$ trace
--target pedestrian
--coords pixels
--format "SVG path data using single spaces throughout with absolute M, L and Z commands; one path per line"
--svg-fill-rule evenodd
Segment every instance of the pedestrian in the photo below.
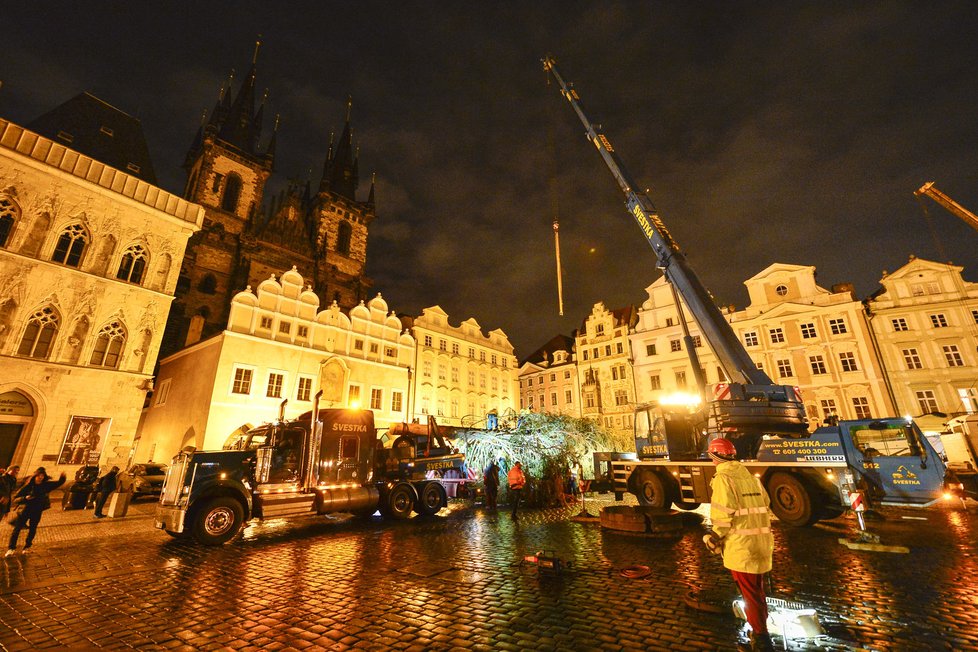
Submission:
M 509 498 L 512 508 L 511 519 L 516 521 L 518 517 L 518 509 L 523 489 L 526 483 L 526 478 L 522 468 L 521 462 L 517 461 L 510 470 L 507 477 L 509 488 Z
M 751 629 L 750 644 L 738 646 L 740 650 L 773 651 L 773 644 L 767 629 L 767 608 L 763 576 L 771 571 L 773 563 L 773 536 L 771 532 L 769 511 L 770 499 L 759 479 L 737 460 L 735 447 L 729 439 L 719 438 L 709 442 L 708 453 L 716 467 L 716 472 L 711 482 L 712 495 L 710 513 L 712 531 L 703 538 L 708 548 L 722 554 L 724 566 L 729 569 L 744 599 L 746 617 Z
M 19 472 L 19 466 L 12 464 L 0 477 L 0 521 L 2 521 L 11 510 L 15 490 L 17 486 L 17 476 Z
M 119 470 L 119 466 L 113 466 L 109 472 L 108 472 L 99 479 L 97 487 L 98 491 L 98 496 L 96 500 L 94 515 L 95 518 L 103 518 L 105 515 L 101 512 L 109 496 L 117 488 L 117 477 Z
M 484 488 L 486 500 L 486 508 L 493 511 L 497 510 L 497 503 L 499 483 L 499 468 L 495 461 L 491 461 L 484 474 Z
M 16 552 L 17 542 L 20 532 L 25 526 L 30 525 L 22 553 L 26 554 L 30 551 L 43 511 L 51 507 L 49 495 L 51 491 L 63 485 L 66 480 L 66 474 L 62 472 L 58 480 L 51 480 L 44 467 L 39 467 L 34 474 L 15 494 L 15 504 L 20 505 L 20 512 L 13 523 L 14 527 L 10 537 L 6 556 L 13 556 Z

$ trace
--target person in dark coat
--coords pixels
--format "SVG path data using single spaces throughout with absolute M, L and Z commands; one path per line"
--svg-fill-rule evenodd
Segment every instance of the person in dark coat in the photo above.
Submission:
M 95 506 L 94 518 L 102 518 L 106 516 L 101 512 L 109 496 L 117 487 L 119 467 L 113 466 L 110 471 L 100 478 L 97 485 L 98 495 Z
M 486 505 L 487 509 L 495 511 L 497 508 L 497 502 L 499 483 L 499 467 L 494 460 L 489 465 L 484 474 L 484 488 L 486 500 Z
M 23 551 L 26 555 L 30 551 L 43 511 L 51 506 L 49 495 L 51 491 L 62 486 L 66 480 L 66 474 L 62 472 L 58 480 L 53 480 L 48 476 L 44 467 L 39 467 L 34 474 L 15 494 L 15 505 L 21 505 L 21 512 L 14 522 L 6 556 L 10 556 L 16 553 L 17 541 L 21 530 L 30 524 Z
M 17 476 L 19 472 L 19 466 L 12 464 L 0 477 L 0 521 L 2 521 L 11 510 L 15 490 L 17 486 Z

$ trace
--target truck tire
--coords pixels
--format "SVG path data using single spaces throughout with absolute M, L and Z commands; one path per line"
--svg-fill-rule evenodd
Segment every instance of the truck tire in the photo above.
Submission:
M 432 516 L 438 513 L 443 506 L 447 505 L 447 495 L 443 486 L 437 481 L 422 483 L 420 487 L 418 500 L 415 506 L 417 513 L 422 516 Z
M 813 505 L 812 494 L 802 480 L 788 473 L 778 472 L 772 475 L 768 481 L 767 488 L 771 501 L 771 510 L 780 521 L 792 526 L 800 527 L 814 524 L 818 519 Z
M 414 505 L 414 494 L 410 485 L 406 484 L 399 484 L 389 491 L 384 504 L 384 516 L 390 518 L 397 520 L 403 520 L 409 518 Z
M 646 506 L 658 507 L 667 509 L 671 507 L 672 501 L 667 494 L 663 480 L 656 472 L 647 469 L 642 471 L 639 476 L 636 488 L 636 495 L 640 504 Z
M 192 530 L 195 540 L 204 545 L 221 545 L 225 543 L 238 533 L 243 521 L 243 509 L 240 503 L 232 497 L 220 496 L 205 501 L 199 508 L 195 509 L 192 524 Z

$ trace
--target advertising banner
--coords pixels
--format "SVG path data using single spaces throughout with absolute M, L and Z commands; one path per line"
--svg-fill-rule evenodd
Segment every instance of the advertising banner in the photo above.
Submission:
M 69 422 L 62 448 L 58 460 L 58 465 L 98 465 L 102 448 L 108 435 L 111 419 L 107 417 L 72 416 Z

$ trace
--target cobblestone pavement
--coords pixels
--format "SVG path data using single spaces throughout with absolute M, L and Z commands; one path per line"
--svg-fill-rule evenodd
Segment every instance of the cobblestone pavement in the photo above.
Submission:
M 390 650 L 732 650 L 743 626 L 727 612 L 713 613 L 689 608 L 690 590 L 707 590 L 710 596 L 732 598 L 737 591 L 720 561 L 703 550 L 701 518 L 686 514 L 681 537 L 653 539 L 603 532 L 597 523 L 572 520 L 577 509 L 527 511 L 518 522 L 457 502 L 447 514 L 430 520 L 356 522 L 345 518 L 310 518 L 250 525 L 238 539 L 220 548 L 204 548 L 152 529 L 152 503 L 137 503 L 125 518 L 94 521 L 90 512 L 46 512 L 32 554 L 0 559 L 0 650 L 79 649 Z M 852 532 L 854 521 L 843 519 L 800 530 L 774 524 L 777 548 L 773 576 L 777 596 L 815 607 L 828 636 L 818 640 L 790 640 L 787 650 L 978 650 L 978 561 L 975 550 L 978 513 L 971 509 L 892 510 L 870 524 L 886 544 L 909 546 L 909 554 L 851 551 L 836 540 Z M 551 549 L 575 567 L 558 578 L 538 576 L 535 567 L 520 567 L 521 556 Z M 648 565 L 651 574 L 641 579 L 625 579 L 621 568 Z

